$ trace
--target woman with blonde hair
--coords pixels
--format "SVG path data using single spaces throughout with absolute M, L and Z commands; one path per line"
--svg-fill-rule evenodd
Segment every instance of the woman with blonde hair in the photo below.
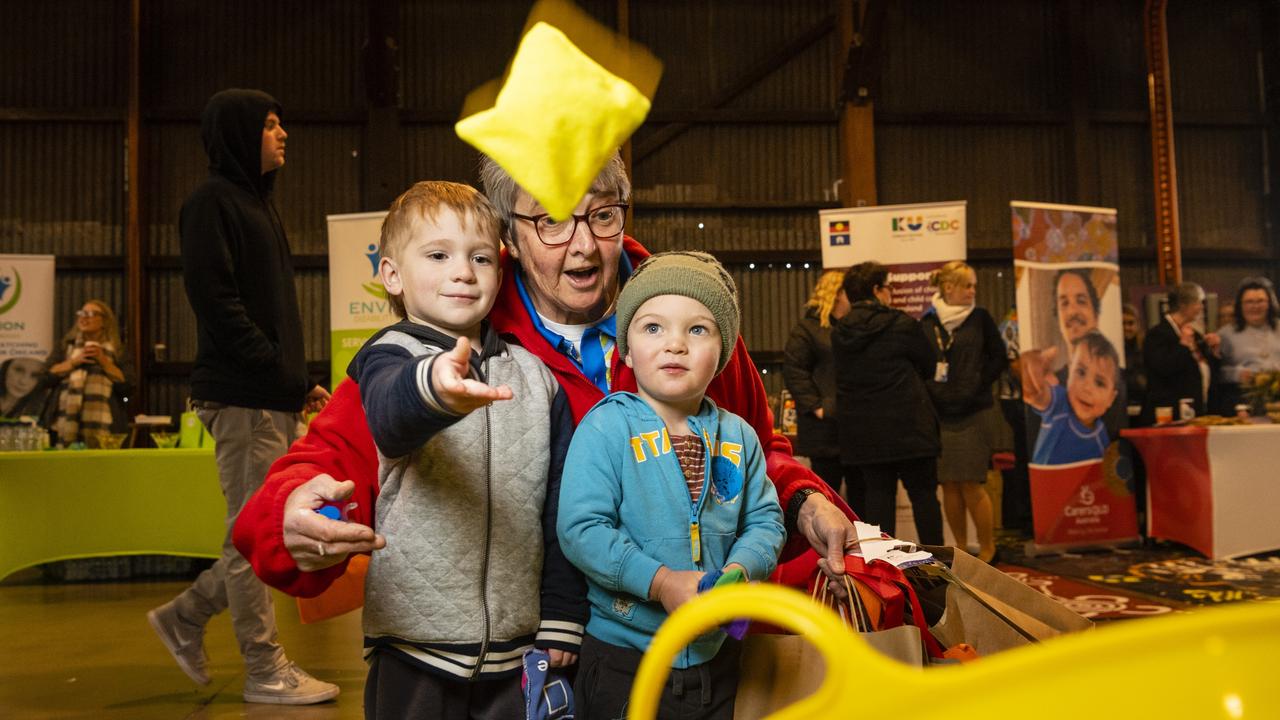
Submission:
M 848 312 L 850 305 L 842 286 L 844 270 L 827 270 L 819 278 L 805 307 L 805 314 L 792 329 L 785 348 L 783 375 L 786 386 L 796 402 L 797 427 L 796 454 L 808 457 L 813 471 L 839 494 L 842 478 L 845 484 L 844 498 L 860 517 L 864 514 L 862 484 L 856 467 L 842 466 L 836 424 L 836 395 L 835 364 L 831 342 L 831 326 Z
M 986 310 L 976 305 L 977 278 L 973 269 L 962 261 L 951 261 L 938 270 L 930 280 L 937 289 L 921 321 L 924 331 L 938 358 L 934 377 L 925 383 L 940 419 L 942 448 L 938 476 L 943 488 L 943 509 L 956 541 L 956 546 L 965 549 L 968 541 L 966 515 L 973 519 L 978 538 L 980 559 L 991 562 L 996 552 L 992 503 L 983 486 L 993 450 L 989 431 L 982 414 L 994 405 L 992 386 L 1008 363 L 1005 346 L 994 320 Z
M 64 335 L 60 348 L 50 360 L 48 373 L 59 382 L 54 392 L 55 403 L 50 427 L 56 434 L 60 443 L 69 444 L 99 432 L 124 429 L 128 423 L 123 404 L 130 375 L 115 313 L 105 301 L 91 298 L 76 313 L 76 324 Z

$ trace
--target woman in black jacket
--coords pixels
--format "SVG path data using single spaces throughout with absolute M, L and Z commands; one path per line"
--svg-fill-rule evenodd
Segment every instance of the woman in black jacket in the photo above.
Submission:
M 925 383 L 940 418 L 942 451 L 938 475 L 943 488 L 943 507 L 958 548 L 966 549 L 968 540 L 966 516 L 972 517 L 979 544 L 979 558 L 990 563 L 995 554 L 993 509 L 991 501 L 983 486 L 994 449 L 983 413 L 993 406 L 992 385 L 1007 365 L 1006 349 L 996 324 L 988 312 L 975 304 L 977 282 L 975 270 L 962 261 L 952 261 L 934 273 L 932 284 L 938 289 L 921 321 L 926 336 L 934 345 L 939 358 L 933 376 Z
M 795 400 L 798 431 L 794 454 L 808 457 L 814 472 L 839 493 L 842 479 L 845 484 L 844 498 L 860 518 L 865 512 L 863 487 L 856 468 L 844 466 L 841 460 L 837 429 L 835 367 L 831 341 L 832 323 L 847 315 L 850 305 L 842 287 L 844 271 L 828 269 L 819 279 L 805 307 L 805 314 L 792 329 L 785 348 L 783 371 L 785 385 Z
M 898 479 L 902 481 L 911 500 L 920 542 L 939 546 L 943 540 L 941 512 L 937 498 L 937 457 L 940 451 L 938 421 L 922 380 L 934 372 L 936 359 L 916 320 L 889 305 L 886 267 L 872 261 L 852 267 L 844 278 L 844 290 L 851 303 L 850 311 L 836 324 L 831 337 L 836 364 L 837 406 L 842 463 L 860 468 L 865 490 L 865 520 L 893 536 L 896 532 L 895 503 Z

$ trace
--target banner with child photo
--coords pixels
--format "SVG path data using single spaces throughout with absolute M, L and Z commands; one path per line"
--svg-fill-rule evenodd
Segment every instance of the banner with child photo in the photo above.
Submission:
M 1112 544 L 1137 538 L 1137 523 L 1131 471 L 1116 442 L 1126 419 L 1121 298 L 1115 209 L 1015 202 L 1011 204 L 1022 395 L 1026 410 L 1034 538 L 1036 546 L 1055 547 Z

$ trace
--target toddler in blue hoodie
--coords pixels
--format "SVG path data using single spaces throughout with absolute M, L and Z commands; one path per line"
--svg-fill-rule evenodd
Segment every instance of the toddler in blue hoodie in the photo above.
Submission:
M 772 573 L 785 538 L 781 507 L 766 473 L 764 452 L 752 427 L 705 396 L 706 388 L 726 364 L 738 335 L 739 315 L 734 280 L 712 256 L 694 251 L 654 254 L 636 269 L 617 300 L 618 351 L 636 377 L 638 393 L 617 392 L 606 397 L 585 416 L 571 441 L 562 479 L 557 529 L 564 554 L 587 575 L 591 612 L 580 652 L 574 704 L 583 718 L 623 718 L 636 669 L 657 628 L 674 609 L 695 595 L 704 576 L 738 569 L 750 580 L 762 580 Z M 697 638 L 677 658 L 660 703 L 660 716 L 732 719 L 740 647 L 719 629 Z

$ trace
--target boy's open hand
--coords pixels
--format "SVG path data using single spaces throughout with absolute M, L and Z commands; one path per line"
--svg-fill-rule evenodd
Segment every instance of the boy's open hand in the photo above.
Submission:
M 431 371 L 432 384 L 443 405 L 450 411 L 460 414 L 465 414 L 499 400 L 510 400 L 513 396 L 511 389 L 504 385 L 495 388 L 469 377 L 470 369 L 469 361 L 471 353 L 470 342 L 466 337 L 459 337 L 453 349 L 443 352 L 434 360 Z
M 371 528 L 361 523 L 333 520 L 314 511 L 327 503 L 345 502 L 351 495 L 355 486 L 351 481 L 338 482 L 328 474 L 320 474 L 294 489 L 286 499 L 282 527 L 284 544 L 301 571 L 313 571 L 336 565 L 353 552 L 368 552 L 385 547 L 386 540 Z
M 1057 384 L 1057 378 L 1050 369 L 1058 351 L 1054 346 L 1043 350 L 1028 350 L 1021 354 L 1023 397 L 1026 403 L 1039 410 L 1043 410 L 1049 406 L 1051 399 L 1051 385 Z

